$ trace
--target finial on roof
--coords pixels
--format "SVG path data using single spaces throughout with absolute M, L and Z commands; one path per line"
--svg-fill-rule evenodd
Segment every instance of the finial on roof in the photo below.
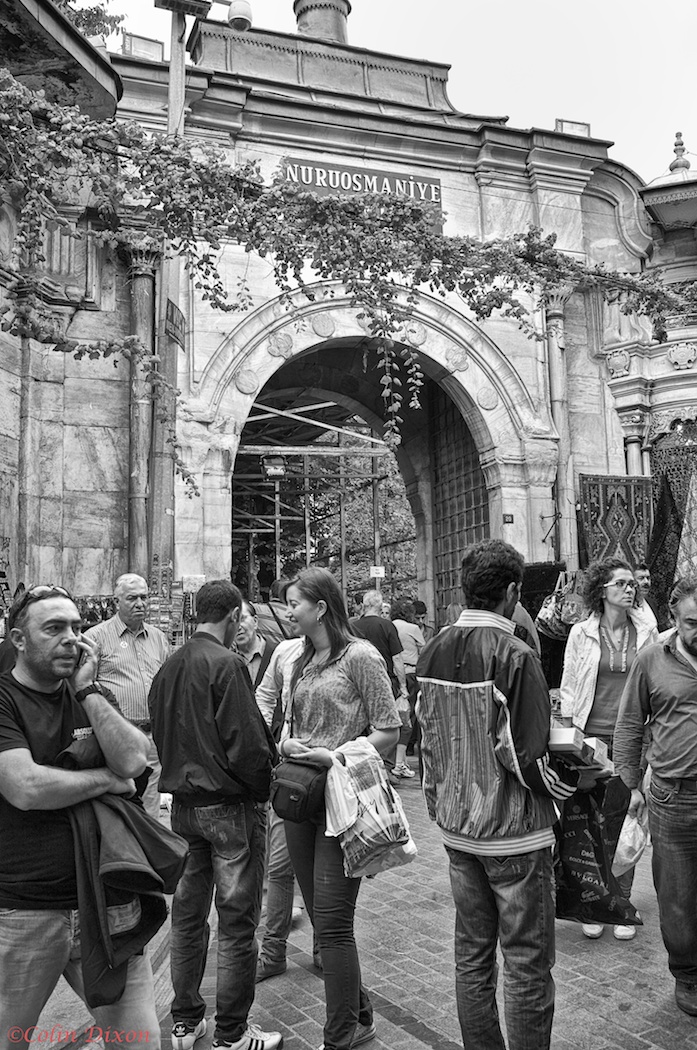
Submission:
M 676 158 L 670 165 L 670 171 L 676 171 L 680 169 L 690 169 L 691 165 L 689 160 L 684 157 L 685 149 L 682 137 L 682 133 L 678 131 L 676 135 L 674 150 Z

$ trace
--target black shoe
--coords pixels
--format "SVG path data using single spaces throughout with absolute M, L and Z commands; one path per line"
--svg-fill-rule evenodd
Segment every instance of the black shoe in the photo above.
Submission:
M 287 964 L 286 960 L 280 960 L 275 962 L 266 958 L 260 957 L 257 962 L 255 982 L 259 983 L 271 977 L 284 973 L 287 968 Z
M 677 1006 L 684 1012 L 690 1015 L 697 1016 L 697 985 L 684 983 L 676 981 L 675 992 L 675 998 Z

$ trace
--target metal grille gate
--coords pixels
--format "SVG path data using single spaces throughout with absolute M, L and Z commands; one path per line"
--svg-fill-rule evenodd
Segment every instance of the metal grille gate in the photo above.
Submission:
M 452 602 L 461 603 L 460 564 L 465 546 L 489 537 L 489 498 L 476 447 L 471 434 L 457 407 L 440 387 L 433 383 L 431 389 L 430 418 L 431 459 L 433 470 L 433 507 L 434 563 L 437 623 L 445 623 L 445 609 Z

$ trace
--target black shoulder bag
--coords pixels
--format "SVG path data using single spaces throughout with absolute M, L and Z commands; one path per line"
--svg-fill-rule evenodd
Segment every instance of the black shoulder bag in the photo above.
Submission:
M 282 759 L 272 772 L 270 791 L 270 800 L 274 810 L 282 819 L 297 823 L 313 820 L 323 813 L 325 790 L 328 770 L 326 766 L 299 755 Z M 294 698 L 291 702 L 290 735 L 292 736 Z

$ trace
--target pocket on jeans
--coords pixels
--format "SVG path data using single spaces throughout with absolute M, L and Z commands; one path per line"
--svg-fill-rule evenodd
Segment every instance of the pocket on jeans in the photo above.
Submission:
M 529 870 L 530 859 L 528 854 L 521 854 L 504 857 L 493 857 L 488 859 L 489 878 L 496 883 L 505 884 L 519 881 Z
M 133 900 L 124 904 L 111 906 L 107 906 L 107 919 L 109 932 L 112 936 L 124 933 L 135 928 L 141 920 L 141 907 L 140 902 L 136 897 Z
M 675 788 L 656 783 L 655 779 L 651 779 L 648 793 L 652 801 L 658 805 L 664 805 L 670 802 L 677 793 Z

